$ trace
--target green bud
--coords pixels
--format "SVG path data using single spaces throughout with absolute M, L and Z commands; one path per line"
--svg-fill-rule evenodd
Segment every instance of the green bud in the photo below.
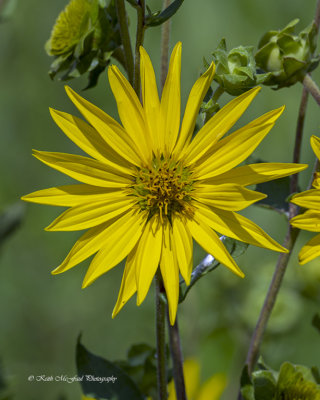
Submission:
M 110 62 L 111 57 L 116 58 L 119 62 L 123 64 L 123 54 L 121 46 L 121 40 L 117 15 L 115 7 L 114 0 L 71 0 L 64 10 L 60 13 L 52 30 L 51 36 L 45 46 L 47 53 L 55 58 L 50 69 L 49 74 L 53 79 L 59 72 L 61 80 L 65 80 L 78 77 L 87 72 L 89 73 L 89 80 L 87 88 L 95 86 L 100 75 Z
M 319 64 L 319 57 L 314 57 L 314 53 L 316 49 L 316 40 L 317 30 L 314 23 L 297 35 L 294 35 L 295 27 L 299 21 L 297 18 L 287 25 L 284 29 L 277 31 L 269 31 L 263 36 L 259 43 L 258 50 L 255 56 L 256 65 L 264 72 L 269 73 L 268 79 L 264 83 L 265 85 L 274 86 L 278 88 L 290 86 L 302 79 L 306 73 L 314 69 Z
M 225 91 L 234 96 L 239 95 L 255 86 L 263 83 L 268 78 L 269 74 L 257 74 L 255 61 L 253 53 L 253 47 L 249 46 L 240 46 L 235 48 L 228 52 L 225 39 L 222 39 L 217 49 L 213 52 L 213 56 L 216 66 L 216 71 L 214 79 Z
M 88 30 L 90 22 L 90 14 L 97 5 L 97 1 L 83 0 L 71 0 L 69 4 L 65 8 L 59 15 L 52 30 L 50 38 L 45 46 L 47 53 L 55 56 L 67 53 L 73 48 L 74 48 L 86 31 Z
M 279 375 L 274 398 L 276 400 L 284 400 L 288 399 L 293 400 L 320 400 L 320 386 L 316 383 L 314 378 L 310 369 L 304 366 L 294 365 L 287 362 L 282 364 Z

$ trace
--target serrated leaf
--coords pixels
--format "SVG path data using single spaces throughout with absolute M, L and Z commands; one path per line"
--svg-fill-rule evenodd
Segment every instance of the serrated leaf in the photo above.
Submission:
M 0 244 L 1 244 L 13 234 L 17 230 L 21 223 L 24 216 L 25 208 L 24 204 L 19 202 L 10 206 L 3 211 L 0 215 Z
M 83 379 L 80 383 L 84 394 L 95 398 L 107 400 L 111 399 L 118 400 L 144 400 L 144 396 L 142 395 L 134 381 L 117 365 L 99 356 L 90 353 L 80 342 L 81 337 L 79 337 L 76 350 L 76 363 L 78 376 L 83 377 Z M 109 377 L 113 377 L 117 379 L 113 382 L 101 382 L 98 380 L 93 380 L 93 378 L 107 378 Z
M 168 7 L 157 15 L 151 15 L 147 16 L 146 21 L 146 26 L 148 27 L 161 25 L 162 24 L 173 16 L 178 10 L 182 4 L 184 0 L 174 0 Z

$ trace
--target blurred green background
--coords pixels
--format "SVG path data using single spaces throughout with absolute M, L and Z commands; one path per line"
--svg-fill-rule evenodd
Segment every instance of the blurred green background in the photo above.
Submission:
M 123 264 L 111 271 L 85 290 L 80 290 L 88 261 L 62 275 L 52 276 L 49 272 L 60 263 L 80 233 L 49 233 L 42 231 L 60 212 L 57 208 L 26 204 L 22 225 L 0 248 L 0 356 L 15 399 L 56 399 L 63 394 L 69 399 L 80 399 L 79 384 L 51 382 L 46 383 L 28 382 L 28 375 L 72 375 L 76 373 L 74 359 L 76 337 L 83 332 L 83 343 L 93 352 L 112 360 L 125 358 L 127 349 L 134 343 L 154 343 L 154 294 L 152 289 L 139 309 L 132 299 L 115 320 L 111 320 L 111 313 L 119 290 Z M 78 149 L 62 133 L 49 117 L 48 106 L 75 114 L 75 109 L 67 98 L 61 82 L 50 80 L 47 73 L 51 60 L 43 49 L 56 17 L 68 1 L 62 0 L 17 0 L 16 8 L 10 17 L 0 23 L 0 118 L 1 134 L 0 157 L 0 207 L 2 211 L 19 200 L 20 196 L 32 191 L 69 182 L 68 178 L 46 167 L 31 156 L 31 149 L 77 153 Z M 244 360 L 252 330 L 274 269 L 278 254 L 252 247 L 237 261 L 247 276 L 243 281 L 221 267 L 198 283 L 181 307 L 179 315 L 185 357 L 197 357 L 202 364 L 202 378 L 206 379 L 215 372 L 226 372 L 230 383 L 223 399 L 235 398 L 241 366 Z M 281 28 L 294 18 L 300 18 L 299 31 L 309 24 L 313 16 L 316 1 L 271 0 L 267 2 L 252 0 L 186 0 L 172 20 L 171 48 L 180 39 L 183 43 L 182 68 L 182 104 L 201 69 L 203 55 L 208 59 L 223 36 L 230 48 L 240 45 L 256 45 L 264 31 Z M 311 324 L 312 315 L 319 309 L 320 291 L 320 259 L 301 267 L 297 264 L 297 250 L 293 255 L 281 294 L 263 343 L 262 352 L 267 364 L 277 369 L 283 360 L 310 365 L 320 365 L 320 337 Z M 286 111 L 254 155 L 269 161 L 291 161 L 297 113 L 302 87 L 298 85 L 277 92 L 265 87 L 241 120 L 243 124 L 269 110 L 286 104 Z M 245 214 L 261 225 L 273 237 L 282 243 L 286 230 L 286 222 L 279 214 L 251 207 Z M 117 118 L 115 103 L 104 72 L 97 87 L 82 94 L 87 98 Z M 320 121 L 318 108 L 310 98 L 301 160 L 312 165 L 314 160 L 308 138 L 313 134 L 320 136 L 319 127 Z M 151 28 L 146 34 L 145 45 L 159 73 L 160 28 Z M 310 168 L 299 175 L 301 189 L 305 189 L 311 172 Z M 68 82 L 78 92 L 86 85 L 86 78 Z M 161 8 L 159 0 L 147 2 L 153 10 Z M 195 263 L 200 261 L 204 253 L 196 248 Z M 296 248 L 305 243 L 309 235 L 302 234 Z M 134 14 L 128 5 L 133 33 L 135 21 Z M 320 75 L 316 71 L 313 76 L 319 82 Z M 229 101 L 226 94 L 221 102 Z

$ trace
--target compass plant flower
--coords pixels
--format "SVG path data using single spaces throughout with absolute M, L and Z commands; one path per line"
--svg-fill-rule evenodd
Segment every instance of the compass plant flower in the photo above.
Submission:
M 294 195 L 290 201 L 294 204 L 307 209 L 304 213 L 298 215 L 291 219 L 291 225 L 296 228 L 313 232 L 317 232 L 319 233 L 315 236 L 304 245 L 298 255 L 300 264 L 303 265 L 319 256 L 320 254 L 320 173 L 316 173 L 312 184 L 313 188 L 298 194 Z M 320 139 L 313 135 L 310 140 L 312 148 L 317 158 L 320 160 Z
M 34 156 L 45 164 L 75 179 L 82 183 L 40 190 L 23 197 L 26 201 L 69 208 L 47 227 L 47 231 L 66 231 L 87 230 L 75 244 L 65 259 L 52 273 L 57 274 L 66 271 L 95 254 L 83 281 L 83 289 L 126 258 L 126 262 L 119 294 L 113 313 L 113 318 L 137 291 L 137 305 L 141 304 L 146 296 L 156 271 L 160 268 L 168 301 L 171 325 L 175 321 L 179 292 L 179 273 L 189 285 L 192 271 L 193 239 L 217 260 L 240 277 L 244 275 L 223 244 L 216 232 L 247 243 L 280 252 L 287 251 L 254 223 L 237 212 L 262 199 L 265 195 L 246 188 L 246 186 L 290 175 L 304 169 L 306 165 L 275 163 L 262 163 L 236 167 L 251 154 L 270 130 L 283 111 L 282 107 L 267 113 L 225 137 L 224 136 L 242 115 L 261 88 L 254 88 L 234 99 L 213 116 L 192 139 L 199 108 L 213 78 L 215 68 L 213 63 L 192 87 L 180 127 L 180 93 L 181 43 L 177 43 L 172 53 L 167 76 L 160 100 L 154 72 L 149 56 L 144 49 L 140 47 L 142 104 L 127 80 L 115 65 L 110 66 L 108 72 L 109 82 L 117 103 L 121 124 L 66 86 L 67 94 L 89 124 L 75 116 L 56 110 L 50 110 L 54 120 L 64 133 L 91 157 L 52 152 L 34 151 Z

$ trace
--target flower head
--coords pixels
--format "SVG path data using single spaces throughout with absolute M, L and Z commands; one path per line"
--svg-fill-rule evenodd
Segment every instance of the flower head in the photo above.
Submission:
M 297 205 L 308 209 L 303 213 L 291 219 L 291 225 L 296 228 L 319 233 L 315 236 L 303 246 L 299 254 L 299 262 L 303 265 L 312 260 L 320 255 L 320 178 L 320 174 L 316 173 L 312 184 L 314 188 L 298 194 L 294 195 L 290 201 Z M 317 158 L 320 160 L 320 140 L 317 136 L 312 136 L 310 141 L 313 150 Z
M 24 197 L 26 201 L 69 208 L 45 229 L 52 231 L 88 230 L 76 243 L 60 266 L 52 274 L 64 272 L 96 253 L 84 278 L 83 287 L 87 286 L 127 257 L 118 300 L 113 313 L 113 317 L 137 291 L 137 302 L 139 306 L 146 296 L 156 271 L 160 268 L 168 300 L 171 324 L 175 321 L 179 292 L 179 272 L 189 285 L 192 268 L 193 238 L 209 253 L 240 277 L 244 275 L 219 239 L 216 232 L 258 246 L 281 252 L 287 251 L 255 224 L 236 212 L 265 197 L 264 194 L 249 190 L 245 186 L 267 181 L 295 173 L 305 168 L 306 165 L 271 163 L 264 163 L 235 167 L 250 155 L 270 130 L 283 111 L 283 107 L 268 113 L 223 138 L 244 112 L 260 89 L 252 89 L 227 104 L 202 127 L 194 139 L 192 137 L 199 108 L 213 78 L 214 64 L 195 82 L 191 90 L 180 128 L 180 89 L 181 43 L 177 43 L 172 53 L 167 77 L 160 101 L 152 64 L 145 50 L 140 48 L 141 63 L 142 104 L 126 79 L 116 66 L 111 66 L 108 71 L 110 85 L 116 100 L 122 125 L 67 87 L 67 94 L 88 122 L 60 111 L 50 110 L 53 119 L 69 138 L 91 157 L 49 152 L 35 151 L 34 156 L 47 165 L 83 183 L 56 187 L 35 192 Z

